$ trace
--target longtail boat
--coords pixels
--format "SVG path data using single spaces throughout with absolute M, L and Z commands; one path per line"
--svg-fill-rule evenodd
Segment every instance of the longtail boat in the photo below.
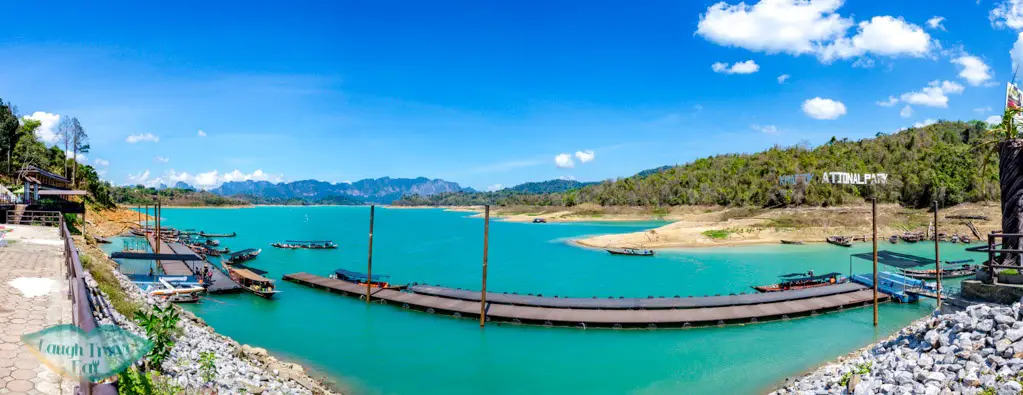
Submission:
M 902 240 L 908 243 L 915 243 L 920 241 L 924 238 L 921 234 L 913 232 L 906 232 L 901 236 Z
M 649 249 L 619 248 L 621 249 L 606 249 L 607 252 L 613 255 L 641 256 L 654 256 L 654 251 Z
M 852 244 L 848 237 L 842 236 L 830 236 L 825 240 L 831 244 L 844 247 L 851 247 Z
M 261 275 L 267 272 L 251 268 L 244 268 L 234 267 L 230 265 L 224 265 L 231 279 L 238 283 L 244 289 L 257 295 L 269 299 L 273 299 L 274 295 L 281 292 L 276 290 L 274 281 Z
M 899 236 L 897 235 L 893 235 L 889 237 L 889 242 L 893 244 L 897 244 L 899 241 Z
M 794 245 L 802 245 L 805 244 L 801 241 L 782 240 L 779 241 L 783 244 Z
M 752 288 L 759 292 L 765 293 L 770 292 L 775 292 L 813 288 L 836 284 L 848 281 L 840 275 L 840 273 L 834 272 L 821 275 L 813 275 L 812 271 L 808 273 L 792 273 L 780 276 L 785 279 L 776 284 L 761 286 L 753 286 Z
M 217 234 L 207 233 L 200 231 L 198 235 L 202 237 L 208 238 L 213 237 L 236 237 L 236 232 L 229 233 L 227 234 Z
M 271 243 L 271 247 L 286 249 L 335 249 L 339 246 L 330 240 L 318 241 L 303 241 L 287 240 L 283 242 L 277 242 Z
M 262 249 L 244 249 L 242 250 L 228 254 L 228 255 L 224 262 L 226 264 L 238 264 L 255 258 L 261 253 Z
M 359 272 L 351 271 L 344 269 L 338 269 L 328 276 L 329 278 L 353 283 L 363 285 L 369 283 L 370 287 L 376 288 L 395 289 L 402 289 L 406 286 L 391 286 L 388 280 L 391 276 L 385 275 L 375 274 L 370 278 L 367 274 Z
M 941 270 L 941 278 L 955 278 L 968 277 L 974 275 L 980 269 L 980 265 L 971 265 L 967 263 L 974 259 L 966 259 L 968 260 L 950 261 L 946 261 Z M 911 278 L 924 280 L 937 278 L 935 269 L 923 270 L 901 269 L 902 274 Z M 955 267 L 948 267 L 945 265 L 956 265 L 961 263 L 961 266 Z

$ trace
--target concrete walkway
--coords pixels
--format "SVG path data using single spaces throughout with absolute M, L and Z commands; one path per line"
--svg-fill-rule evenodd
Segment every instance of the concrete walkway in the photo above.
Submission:
M 51 227 L 4 225 L 15 230 L 7 235 L 8 245 L 0 248 L 0 394 L 72 394 L 76 383 L 61 377 L 42 364 L 20 340 L 21 335 L 38 331 L 50 326 L 72 323 L 71 301 L 67 298 L 68 286 L 63 255 L 63 242 L 59 236 L 57 228 Z

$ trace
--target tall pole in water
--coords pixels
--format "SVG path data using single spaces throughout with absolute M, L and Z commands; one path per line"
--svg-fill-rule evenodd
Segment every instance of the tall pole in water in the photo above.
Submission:
M 939 253 L 938 221 L 938 201 L 934 200 L 934 238 L 936 281 L 936 292 L 937 308 L 941 309 L 941 271 Z
M 371 301 L 372 263 L 373 243 L 373 235 L 375 211 L 375 205 L 371 205 L 370 212 L 369 237 L 368 246 L 368 263 L 367 268 L 366 291 L 366 297 L 365 297 L 367 304 Z
M 480 304 L 480 325 L 482 328 L 485 324 L 486 316 L 486 295 L 488 260 L 489 221 L 490 205 L 485 205 L 485 220 L 484 233 L 483 254 L 482 277 L 481 306 Z
M 877 235 L 877 215 L 876 198 L 872 198 L 872 205 L 873 253 L 872 257 L 873 269 L 873 279 L 872 283 L 873 287 L 873 325 L 878 327 L 878 275 L 877 266 L 878 258 Z

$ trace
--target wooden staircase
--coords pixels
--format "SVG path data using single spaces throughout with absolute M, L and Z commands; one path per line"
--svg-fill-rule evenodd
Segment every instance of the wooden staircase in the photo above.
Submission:
M 61 213 L 57 211 L 34 211 L 26 210 L 27 205 L 22 204 L 18 204 L 13 211 L 8 213 L 7 224 L 27 225 L 50 226 L 60 226 L 60 221 Z

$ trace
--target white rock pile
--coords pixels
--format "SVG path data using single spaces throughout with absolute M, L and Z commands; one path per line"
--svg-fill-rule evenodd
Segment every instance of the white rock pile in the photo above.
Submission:
M 777 390 L 773 394 L 817 394 L 840 393 L 871 394 L 1020 394 L 1023 389 L 1023 321 L 1023 305 L 1016 303 L 1011 306 L 974 305 L 964 311 L 927 317 L 903 329 L 896 335 L 840 362 L 829 364 Z
M 190 393 L 309 394 L 332 394 L 330 390 L 306 374 L 300 365 L 280 361 L 269 355 L 266 350 L 239 344 L 232 339 L 219 334 L 190 312 L 181 310 L 182 319 L 178 323 L 182 334 L 174 339 L 176 344 L 162 366 L 163 374 L 171 379 L 186 392 Z M 126 277 L 114 271 L 121 286 L 133 300 L 143 306 L 161 305 L 158 301 L 143 292 Z M 144 330 L 109 307 L 110 317 L 98 317 L 101 324 L 115 324 L 145 338 Z M 216 374 L 214 380 L 207 382 L 203 377 L 200 367 L 200 355 L 204 352 L 213 352 L 215 356 Z M 93 288 L 97 283 L 86 273 L 87 280 Z

